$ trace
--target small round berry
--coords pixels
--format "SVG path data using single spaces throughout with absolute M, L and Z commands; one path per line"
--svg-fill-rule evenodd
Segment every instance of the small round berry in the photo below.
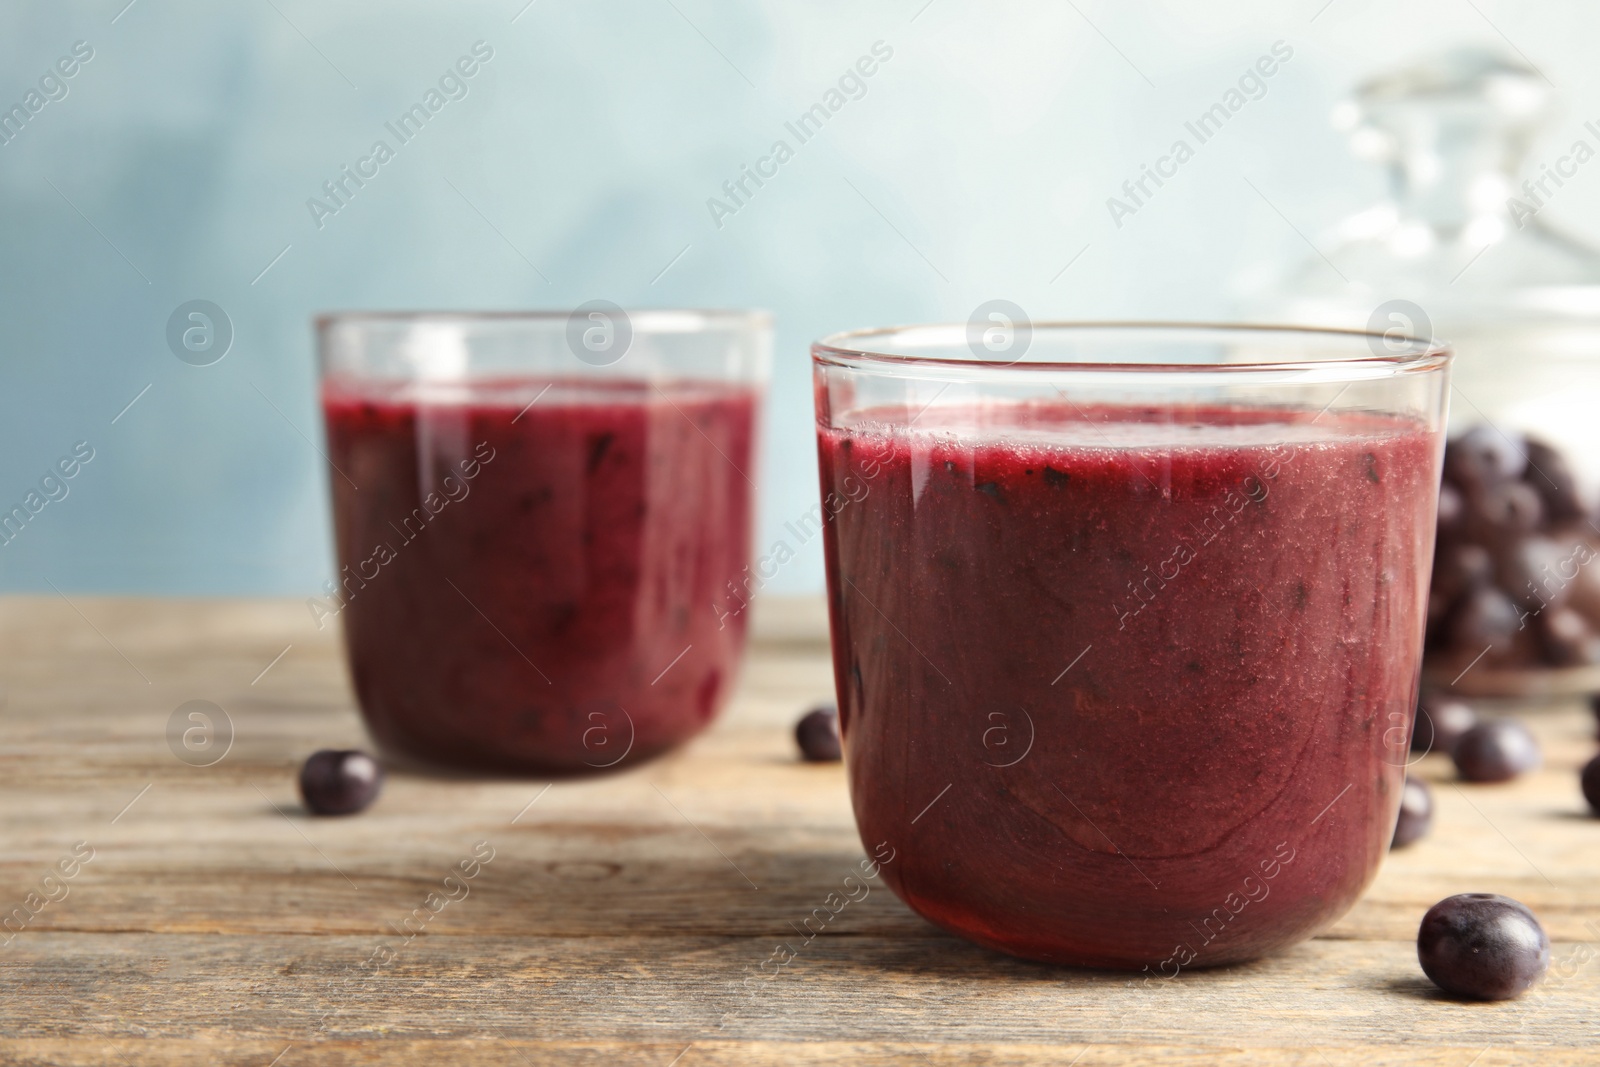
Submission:
M 1539 767 L 1542 753 L 1534 736 L 1519 722 L 1507 719 L 1482 723 L 1463 734 L 1452 749 L 1452 756 L 1463 779 L 1474 782 L 1502 782 Z
M 1477 716 L 1470 706 L 1458 699 L 1429 695 L 1419 701 L 1410 747 L 1413 752 L 1424 753 L 1435 751 L 1449 754 L 1461 736 L 1478 724 Z
M 1584 768 L 1581 775 L 1581 785 L 1583 793 L 1592 810 L 1596 815 L 1600 815 L 1600 756 L 1596 756 Z
M 1556 522 L 1572 521 L 1582 517 L 1584 511 L 1575 476 L 1564 455 L 1546 442 L 1532 438 L 1525 438 L 1525 443 L 1528 465 L 1522 476 L 1540 494 L 1545 506 L 1545 513 Z
M 838 761 L 842 755 L 837 708 L 830 703 L 814 707 L 797 722 L 795 736 L 803 758 L 807 761 L 818 762 Z
M 1448 482 L 1441 484 L 1438 498 L 1437 521 L 1438 531 L 1442 534 L 1454 533 L 1461 525 L 1465 510 L 1465 502 L 1460 490 Z
M 1445 474 L 1455 485 L 1468 490 L 1487 486 L 1517 477 L 1523 473 L 1527 462 L 1521 437 L 1506 435 L 1486 424 L 1479 424 L 1447 444 L 1444 459 Z
M 302 798 L 307 809 L 317 815 L 341 815 L 357 813 L 367 807 L 376 799 L 385 776 L 382 767 L 374 758 L 358 750 L 320 750 L 307 758 L 300 771 L 299 785 Z
M 1390 848 L 1403 848 L 1425 836 L 1430 828 L 1433 812 L 1433 801 L 1430 789 L 1424 780 L 1407 775 L 1403 786 L 1399 816 Z
M 1497 588 L 1483 587 L 1468 592 L 1462 603 L 1450 619 L 1448 637 L 1457 649 L 1470 650 L 1467 655 L 1477 655 L 1487 647 L 1496 657 L 1509 652 L 1515 636 L 1522 625 L 1522 614 L 1511 600 Z
M 1422 920 L 1417 939 L 1419 960 L 1426 975 L 1445 992 L 1464 998 L 1483 1000 L 1504 1000 L 1518 996 L 1539 981 L 1549 966 L 1550 942 L 1540 923 L 1528 908 L 1513 899 L 1494 894 L 1476 893 L 1452 896 L 1432 906 Z
M 1464 524 L 1467 534 L 1492 545 L 1508 545 L 1513 538 L 1527 534 L 1539 528 L 1543 521 L 1543 501 L 1532 486 L 1521 481 L 1482 488 L 1469 498 Z
M 1435 556 L 1431 587 L 1451 601 L 1458 600 L 1464 593 L 1492 583 L 1496 571 L 1494 557 L 1486 547 L 1470 543 L 1441 545 Z
M 1600 640 L 1587 620 L 1578 612 L 1570 608 L 1554 607 L 1539 614 L 1535 628 L 1544 662 L 1557 667 L 1582 666 L 1600 661 Z
M 1522 538 L 1514 538 L 1502 545 L 1496 556 L 1495 571 L 1498 586 L 1519 606 L 1529 611 L 1540 612 L 1565 602 L 1571 582 L 1560 578 L 1561 568 L 1570 566 L 1577 544 L 1535 535 Z

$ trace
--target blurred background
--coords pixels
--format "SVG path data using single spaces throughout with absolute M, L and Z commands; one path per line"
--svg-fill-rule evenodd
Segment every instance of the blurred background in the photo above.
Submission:
M 918 320 L 965 320 L 985 300 L 1011 299 L 1033 317 L 1212 318 L 1247 313 L 1283 273 L 1328 264 L 1319 284 L 1370 308 L 1386 295 L 1359 254 L 1340 259 L 1348 223 L 1392 191 L 1384 169 L 1353 154 L 1337 108 L 1360 80 L 1451 47 L 1483 46 L 1533 70 L 1559 101 L 1526 157 L 1554 160 L 1600 116 L 1600 8 L 1573 0 L 1527 5 L 1501 0 L 1237 0 L 976 4 L 955 0 L 787 4 L 698 0 L 554 0 L 381 4 L 254 0 L 222 7 L 197 0 L 11 1 L 0 15 L 0 209 L 0 507 L 16 505 L 81 441 L 94 456 L 0 551 L 5 590 L 311 595 L 333 569 L 310 315 L 330 308 L 567 308 L 595 298 L 630 306 L 762 306 L 777 316 L 777 350 L 760 477 L 758 553 L 817 498 L 807 344 L 833 330 Z M 225 358 L 201 367 L 175 357 L 166 329 L 175 308 L 197 299 L 219 306 L 233 332 Z M 1600 167 L 1578 170 L 1538 214 L 1582 240 L 1600 236 Z M 385 129 L 477 46 L 478 69 L 403 146 Z M 1277 56 L 1274 74 L 1203 144 L 1185 129 L 1266 56 Z M 842 105 L 802 144 L 785 128 L 869 54 L 879 59 L 872 77 L 844 83 Z M 784 594 L 822 589 L 820 542 L 812 542 L 768 587 Z M 397 148 L 376 174 L 335 201 L 324 190 L 382 138 Z M 1183 137 L 1196 152 L 1136 203 L 1123 189 Z M 738 202 L 723 190 L 782 139 L 794 155 Z

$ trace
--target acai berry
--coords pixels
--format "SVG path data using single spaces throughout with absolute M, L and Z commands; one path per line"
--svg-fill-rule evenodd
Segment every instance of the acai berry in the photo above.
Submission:
M 1584 795 L 1594 813 L 1600 816 L 1600 756 L 1596 756 L 1584 768 L 1581 775 L 1581 787 Z
M 830 704 L 816 706 L 800 719 L 795 728 L 795 738 L 805 761 L 817 762 L 839 761 L 842 755 L 842 749 L 837 708 Z
M 1539 981 L 1549 966 L 1550 942 L 1540 923 L 1529 909 L 1517 901 L 1496 894 L 1474 893 L 1452 896 L 1434 905 L 1424 916 L 1418 934 L 1418 958 L 1425 973 L 1439 988 L 1458 997 L 1481 1000 L 1502 1000 L 1516 997 Z
M 299 774 L 299 785 L 302 798 L 307 809 L 317 815 L 342 815 L 356 813 L 368 807 L 375 799 L 380 791 L 384 776 L 383 768 L 372 756 L 358 750 L 319 750 L 306 760 Z
M 1402 848 L 1413 843 L 1426 835 L 1431 826 L 1433 803 L 1431 791 L 1425 781 L 1408 775 L 1403 786 L 1400 811 L 1390 848 Z
M 1476 714 L 1469 705 L 1459 700 L 1447 697 L 1428 696 L 1419 701 L 1410 747 L 1413 752 L 1426 753 L 1434 750 L 1449 755 L 1459 738 L 1478 723 Z
M 1473 782 L 1503 782 L 1538 767 L 1541 762 L 1541 753 L 1537 742 L 1527 728 L 1515 720 L 1497 720 L 1479 724 L 1462 735 L 1452 750 L 1452 756 L 1463 779 Z

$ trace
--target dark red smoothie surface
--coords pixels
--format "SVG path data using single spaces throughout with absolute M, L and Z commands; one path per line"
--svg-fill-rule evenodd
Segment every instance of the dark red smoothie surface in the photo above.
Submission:
M 685 740 L 708 724 L 729 691 L 744 644 L 743 615 L 720 618 L 712 606 L 749 562 L 752 487 L 748 479 L 759 394 L 751 388 L 705 384 L 666 386 L 516 380 L 466 385 L 327 384 L 323 392 L 330 459 L 345 476 L 331 476 L 348 658 L 368 729 L 385 750 L 427 762 L 523 772 L 565 772 L 637 762 Z
M 1124 968 L 1171 977 L 1183 969 L 1251 958 L 1308 936 L 1346 911 L 1374 875 L 1395 827 L 1418 675 L 1441 441 L 1420 425 L 1388 417 L 1211 409 L 1145 410 L 1016 403 L 929 412 L 909 431 L 902 410 L 853 413 L 846 427 L 818 431 L 822 487 L 850 500 L 825 527 L 834 663 L 853 803 L 862 841 L 898 850 L 883 877 L 914 910 L 946 929 L 1001 951 L 1054 962 Z

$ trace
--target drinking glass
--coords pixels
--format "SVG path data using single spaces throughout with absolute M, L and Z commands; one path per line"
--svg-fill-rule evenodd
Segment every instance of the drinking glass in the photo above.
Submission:
M 938 926 L 1003 952 L 1060 963 L 1141 970 L 1152 976 L 1255 957 L 1310 936 L 1346 911 L 1375 874 L 1395 827 L 1417 691 L 1447 396 L 1449 351 L 1433 341 L 1332 330 L 1175 324 L 1015 324 L 997 338 L 956 324 L 872 330 L 829 337 L 812 347 L 834 669 L 853 807 L 862 839 L 897 895 Z
M 473 769 L 531 773 L 585 772 L 636 762 L 680 743 L 709 723 L 729 694 L 744 644 L 746 618 L 713 607 L 749 563 L 756 421 L 770 361 L 770 319 L 759 311 L 629 311 L 597 301 L 569 313 L 343 313 L 317 319 L 339 573 L 313 608 L 320 625 L 341 621 L 354 685 L 369 731 L 392 758 Z

